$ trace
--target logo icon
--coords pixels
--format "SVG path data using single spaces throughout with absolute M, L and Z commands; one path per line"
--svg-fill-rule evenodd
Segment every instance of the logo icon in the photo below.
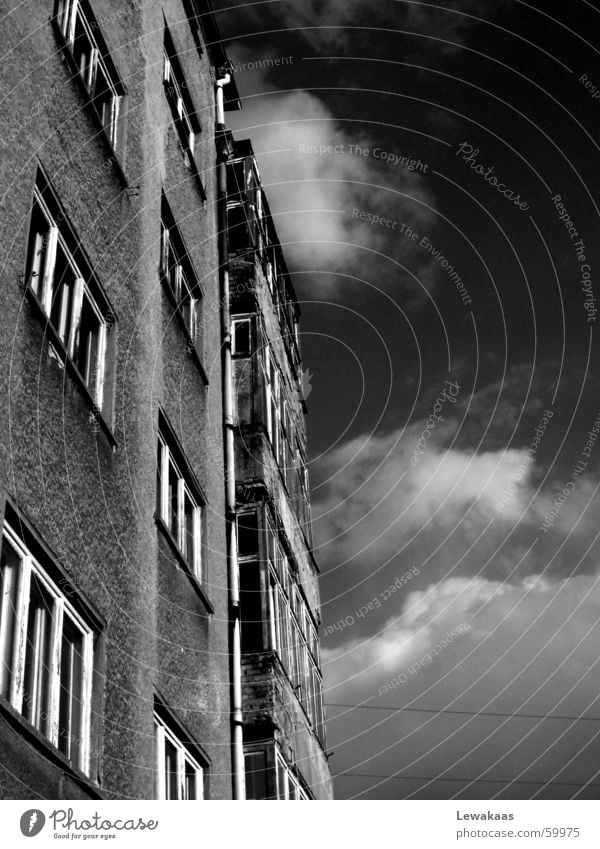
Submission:
M 22 814 L 20 821 L 20 828 L 23 835 L 27 837 L 33 837 L 39 834 L 45 825 L 45 815 L 40 809 L 31 809 Z

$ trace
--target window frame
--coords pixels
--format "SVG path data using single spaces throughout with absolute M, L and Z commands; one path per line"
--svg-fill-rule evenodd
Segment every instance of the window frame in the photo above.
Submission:
M 299 702 L 303 707 L 312 729 L 322 745 L 324 745 L 324 715 L 322 687 L 322 673 L 320 667 L 318 636 L 318 627 L 296 577 L 292 575 L 290 561 L 278 540 L 272 523 L 267 519 L 265 530 L 267 537 L 266 549 L 267 583 L 267 611 L 269 618 L 268 631 L 270 648 L 275 652 Z
M 276 786 L 276 801 L 287 801 L 310 800 L 310 799 L 298 775 L 291 767 L 283 756 L 277 744 L 275 744 L 275 764 Z M 293 797 L 290 792 L 290 788 L 293 788 Z
M 178 439 L 164 412 L 160 409 L 157 437 L 157 480 L 156 517 L 176 554 L 179 562 L 200 590 L 206 585 L 208 568 L 207 559 L 208 546 L 207 541 L 207 498 L 197 479 Z M 187 496 L 193 504 L 194 516 L 193 520 L 194 542 L 193 562 L 188 559 L 186 548 L 187 525 L 185 519 L 185 500 Z M 169 482 L 171 468 L 177 473 L 177 526 L 175 531 L 171 528 L 172 504 L 169 498 Z M 203 593 L 203 601 L 212 613 L 212 607 Z
M 205 785 L 207 777 L 208 764 L 205 758 L 201 757 L 198 746 L 189 739 L 189 735 L 185 734 L 185 743 L 182 739 L 182 729 L 167 714 L 166 709 L 156 704 L 153 714 L 155 749 L 155 794 L 157 799 L 161 801 L 202 801 L 206 799 L 206 792 Z M 177 786 L 180 793 L 176 799 L 167 798 L 166 763 L 166 745 L 167 741 L 175 749 L 177 761 Z M 186 778 L 187 778 L 186 765 L 190 765 L 194 769 L 195 783 L 199 795 L 191 798 L 185 796 Z
M 205 386 L 209 383 L 202 364 L 204 355 L 204 292 L 179 226 L 176 221 L 166 197 L 163 192 L 161 204 L 161 228 L 159 274 L 171 301 L 179 317 L 190 350 L 194 352 Z M 176 262 L 171 262 L 171 256 L 175 256 Z
M 40 165 L 38 164 L 31 204 L 26 249 L 25 291 L 43 323 L 50 341 L 49 355 L 67 367 L 83 390 L 91 408 L 90 418 L 95 422 L 99 420 L 111 445 L 117 445 L 111 430 L 113 407 L 112 388 L 117 317 L 87 257 L 53 188 Z M 93 334 L 94 342 L 90 349 L 92 334 L 86 338 L 87 353 L 84 372 L 81 368 L 80 332 L 83 325 L 84 305 L 88 307 L 97 323 L 97 329 Z M 64 271 L 60 275 L 59 254 L 71 272 L 72 291 L 68 293 L 69 283 Z M 59 322 L 55 321 L 53 314 L 56 300 L 59 295 L 61 300 Z M 41 218 L 44 222 L 45 234 L 40 233 Z M 92 364 L 92 353 L 96 360 Z
M 115 155 L 120 171 L 120 176 L 124 179 L 125 156 L 126 152 L 127 90 L 117 69 L 108 48 L 89 0 L 55 0 L 54 9 L 54 22 L 66 49 L 74 74 L 80 82 L 96 120 L 102 129 L 102 135 Z M 89 63 L 82 67 L 78 65 L 75 55 L 75 38 L 78 17 L 81 22 L 81 27 L 90 47 Z M 107 90 L 110 92 L 109 119 L 107 123 L 102 108 L 98 106 L 99 94 L 94 95 L 94 87 L 99 76 L 99 69 L 105 81 Z
M 88 609 L 80 595 L 62 590 L 59 585 L 68 579 L 54 580 L 58 568 L 24 526 L 19 514 L 7 509 L 2 526 L 1 551 L 6 543 L 18 561 L 13 581 L 14 597 L 12 635 L 7 635 L 4 624 L 0 628 L 0 660 L 2 667 L 0 693 L 25 723 L 32 728 L 75 769 L 89 778 L 92 772 L 92 750 L 94 682 L 97 671 L 96 654 L 101 637 L 101 625 Z M 71 725 L 66 752 L 60 747 L 64 735 L 61 726 L 63 653 L 67 622 L 77 630 L 82 642 L 81 673 L 78 686 L 81 704 L 79 725 L 76 736 Z M 53 606 L 47 617 L 50 635 L 47 655 L 49 659 L 47 667 L 34 653 L 32 662 L 32 646 L 27 636 L 30 623 L 30 611 L 35 609 L 34 625 L 38 654 L 40 647 L 40 618 L 32 602 L 34 581 Z M 0 623 L 5 623 L 9 601 L 8 593 L 4 590 L 0 616 Z M 47 694 L 43 704 L 37 697 L 41 676 L 45 676 Z M 26 692 L 26 676 L 33 667 L 35 680 L 32 693 Z M 4 659 L 9 637 L 12 644 L 9 669 Z M 76 697 L 71 686 L 70 700 Z M 79 753 L 72 754 L 75 742 Z M 72 704 L 69 710 L 72 723 Z
M 254 329 L 254 315 L 237 315 L 231 319 L 231 340 L 232 356 L 242 359 L 247 359 L 253 356 L 255 350 Z M 248 341 L 247 348 L 243 348 L 242 350 L 238 350 L 237 341 L 237 333 L 240 327 L 247 325 Z
M 195 152 L 202 127 L 192 99 L 189 93 L 189 89 L 183 69 L 168 25 L 164 19 L 163 59 L 163 85 L 167 102 L 169 106 L 176 129 L 186 164 L 194 174 L 203 202 L 207 200 L 206 192 L 196 163 Z

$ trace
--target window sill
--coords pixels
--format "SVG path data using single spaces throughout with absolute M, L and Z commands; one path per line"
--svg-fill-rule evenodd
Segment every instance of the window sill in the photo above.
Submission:
M 52 345 L 65 369 L 77 387 L 90 411 L 90 422 L 93 433 L 99 432 L 93 427 L 93 423 L 97 423 L 113 451 L 117 446 L 117 442 L 112 430 L 102 413 L 98 408 L 82 376 L 70 357 L 59 335 L 51 321 L 47 317 L 37 297 L 28 286 L 26 290 L 26 295 L 35 318 L 43 327 L 48 343 Z
M 100 800 L 105 798 L 100 791 L 100 787 L 78 768 L 64 755 L 1 695 L 0 697 L 0 715 L 8 725 L 21 735 L 28 744 L 40 752 L 47 760 L 60 769 L 94 798 Z
M 209 615 L 214 614 L 215 610 L 206 593 L 203 587 L 191 570 L 189 565 L 183 556 L 171 532 L 161 517 L 155 514 L 155 521 L 157 526 L 161 533 L 168 543 L 174 555 L 176 565 L 179 566 L 186 575 L 200 599 L 204 607 Z
M 83 96 L 85 103 L 85 110 L 90 116 L 99 130 L 97 136 L 109 154 L 119 181 L 124 189 L 128 188 L 129 183 L 123 167 L 123 153 L 116 150 L 113 146 L 107 134 L 100 117 L 95 107 L 72 55 L 69 45 L 54 18 L 49 22 L 51 22 L 55 35 L 71 73 Z

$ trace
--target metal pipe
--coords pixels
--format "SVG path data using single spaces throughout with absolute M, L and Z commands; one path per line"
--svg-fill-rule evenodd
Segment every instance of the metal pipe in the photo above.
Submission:
M 233 407 L 232 341 L 231 328 L 227 217 L 227 161 L 228 157 L 225 138 L 218 139 L 218 135 L 225 133 L 224 102 L 224 86 L 230 82 L 231 76 L 226 74 L 216 81 L 216 127 L 218 143 L 218 213 L 222 350 L 225 477 L 225 504 L 227 535 L 227 548 L 232 650 L 231 669 L 232 675 L 231 702 L 233 765 L 233 799 L 245 800 L 245 773 L 243 739 L 240 597 L 239 584 L 239 568 L 237 550 L 236 498 L 235 489 L 235 441 Z

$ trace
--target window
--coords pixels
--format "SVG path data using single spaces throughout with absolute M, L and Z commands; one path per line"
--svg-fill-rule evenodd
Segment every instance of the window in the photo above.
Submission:
M 184 152 L 193 162 L 196 134 L 200 132 L 200 126 L 190 97 L 187 90 L 187 85 L 172 38 L 167 27 L 165 25 L 164 46 L 164 84 L 167 97 L 180 138 Z
M 167 722 L 163 715 L 155 711 L 154 718 L 156 762 L 156 798 L 160 800 L 201 800 L 204 796 L 203 784 L 204 780 L 204 768 L 198 756 L 192 753 L 191 748 L 195 748 L 188 740 L 182 741 L 182 735 L 180 731 L 176 732 Z
M 200 357 L 202 340 L 201 323 L 202 292 L 184 241 L 174 219 L 166 200 L 163 195 L 161 222 L 161 259 L 160 272 L 184 324 L 188 339 Z
M 70 51 L 72 59 L 110 144 L 123 163 L 125 148 L 125 112 L 124 108 L 125 90 L 110 55 L 90 6 L 87 0 L 58 0 L 56 7 L 56 21 Z
M 297 778 L 278 750 L 276 750 L 277 800 L 308 800 L 308 797 Z
M 236 319 L 232 321 L 232 352 L 233 356 L 248 357 L 252 354 L 252 326 L 253 322 L 251 318 L 244 318 L 242 319 Z
M 83 618 L 34 556 L 28 546 L 12 525 L 5 521 L 0 556 L 0 694 L 82 772 L 89 774 L 91 707 L 95 632 L 91 625 Z
M 181 449 L 165 419 L 161 416 L 158 439 L 157 476 L 157 490 L 158 514 L 180 556 L 198 582 L 203 580 L 203 562 L 204 510 L 205 500 Z
M 268 601 L 270 642 L 276 652 L 319 740 L 324 744 L 324 720 L 322 690 L 322 678 L 319 666 L 317 630 L 296 578 L 292 574 L 289 560 L 278 543 L 272 526 L 268 522 L 267 533 L 267 551 L 269 578 Z
M 106 410 L 109 399 L 106 390 L 107 376 L 107 346 L 115 318 L 81 248 L 78 240 L 69 226 L 54 193 L 39 168 L 34 193 L 29 239 L 26 277 L 29 289 L 47 319 L 54 351 L 62 361 L 68 360 L 84 383 L 98 410 Z
M 268 776 L 266 754 L 265 750 L 245 751 L 245 764 L 246 798 L 249 800 L 260 800 L 268 798 Z
M 280 372 L 271 349 L 268 343 L 264 343 L 261 351 L 260 366 L 262 381 L 263 403 L 263 422 L 289 495 L 293 495 L 295 483 L 294 441 L 295 427 L 292 411 L 292 406 L 289 401 L 286 386 Z

